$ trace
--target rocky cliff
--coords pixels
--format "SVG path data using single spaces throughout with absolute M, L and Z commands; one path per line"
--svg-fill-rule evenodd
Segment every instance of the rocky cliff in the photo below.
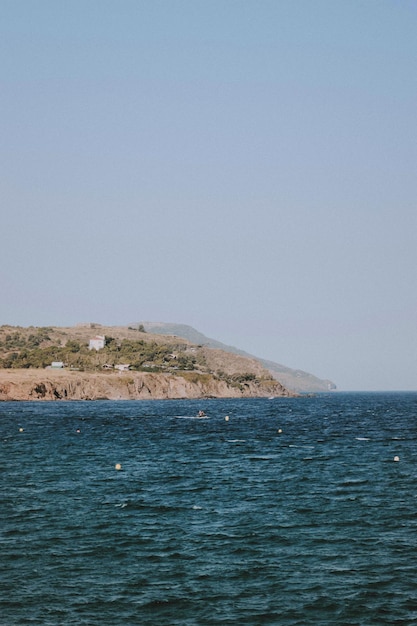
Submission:
M 269 380 L 265 381 L 249 381 L 236 385 L 231 385 L 210 375 L 202 375 L 191 373 L 182 375 L 146 373 L 142 372 L 96 373 L 59 370 L 0 370 L 0 401 L 67 400 L 97 400 L 102 399 L 117 400 L 164 399 L 179 399 L 184 398 L 195 399 L 212 397 L 221 398 L 258 397 L 290 397 L 296 395 L 288 391 L 278 382 Z

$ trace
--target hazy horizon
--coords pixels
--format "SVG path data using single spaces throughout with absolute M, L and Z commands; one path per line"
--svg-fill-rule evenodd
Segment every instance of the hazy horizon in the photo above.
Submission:
M 340 390 L 417 390 L 417 127 L 417 4 L 412 1 L 349 2 L 294 0 L 210 0 L 123 0 L 52 1 L 4 0 L 0 3 L 1 63 L 1 178 L 2 220 L 0 325 L 70 326 L 83 321 L 125 326 L 138 319 L 188 324 L 209 337 L 266 359 L 334 381 Z

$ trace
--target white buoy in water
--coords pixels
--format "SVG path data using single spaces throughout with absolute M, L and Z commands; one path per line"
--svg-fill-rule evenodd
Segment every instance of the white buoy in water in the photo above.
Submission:
M 120 463 L 116 463 L 115 468 L 115 469 L 119 471 L 123 468 L 122 467 Z
M 392 459 L 396 462 L 398 462 L 400 460 L 399 456 L 394 456 L 394 459 Z
M 21 426 L 21 428 L 19 428 L 19 432 L 24 432 L 24 430 Z
M 229 417 L 227 414 L 225 417 L 225 421 L 229 421 Z
M 278 429 L 277 433 L 278 432 L 280 435 L 282 433 L 282 429 Z

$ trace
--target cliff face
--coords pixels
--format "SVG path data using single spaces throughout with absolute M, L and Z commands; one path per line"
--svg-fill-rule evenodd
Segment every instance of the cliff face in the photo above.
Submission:
M 43 370 L 0 370 L 0 401 L 67 400 L 91 400 L 106 399 L 110 400 L 169 399 L 180 399 L 184 398 L 195 399 L 211 397 L 224 398 L 255 397 L 290 397 L 295 395 L 284 388 L 279 382 L 269 381 L 248 381 L 238 386 L 230 385 L 211 376 L 177 376 L 170 374 L 160 374 L 137 372 L 128 372 L 117 374 Z

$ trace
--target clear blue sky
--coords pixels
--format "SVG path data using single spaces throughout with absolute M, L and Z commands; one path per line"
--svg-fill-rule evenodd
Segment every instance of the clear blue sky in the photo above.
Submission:
M 70 0 L 0 0 L 1 248 L 0 325 L 71 325 L 85 320 L 117 325 L 143 320 L 188 323 L 207 335 L 265 358 L 333 380 L 343 390 L 417 389 L 417 2 L 406 0 Z

